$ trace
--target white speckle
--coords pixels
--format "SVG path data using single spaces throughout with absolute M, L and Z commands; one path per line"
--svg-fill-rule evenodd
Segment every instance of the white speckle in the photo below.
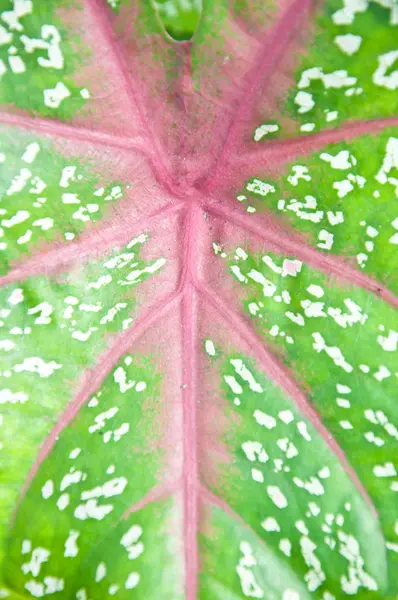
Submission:
M 23 554 L 27 554 L 31 552 L 32 545 L 30 540 L 26 539 L 24 541 L 23 539 L 21 553 Z
M 21 158 L 25 162 L 30 164 L 34 161 L 37 155 L 40 150 L 40 147 L 38 143 L 34 142 L 34 143 L 29 144 L 26 148 L 24 153 Z
M 334 156 L 327 153 L 321 153 L 320 158 L 325 161 L 328 162 L 333 169 L 344 170 L 351 168 L 356 162 L 355 158 L 351 155 L 348 150 L 341 150 L 338 154 Z
M 373 81 L 376 85 L 384 87 L 390 90 L 394 90 L 398 89 L 398 70 L 396 69 L 391 72 L 387 74 L 387 73 L 394 64 L 398 58 L 398 50 L 393 50 L 382 55 L 378 56 L 378 67 L 373 75 Z
M 54 492 L 54 485 L 52 480 L 47 480 L 41 489 L 42 496 L 45 500 L 52 496 Z
M 95 499 L 90 499 L 84 504 L 79 504 L 74 513 L 75 517 L 81 520 L 86 520 L 90 518 L 97 520 L 101 520 L 113 510 L 113 505 L 98 505 L 97 500 Z
M 208 355 L 213 357 L 216 353 L 215 346 L 212 340 L 208 339 L 206 340 L 205 341 L 205 350 Z
M 305 113 L 310 111 L 315 105 L 315 103 L 313 99 L 312 94 L 307 92 L 299 91 L 296 96 L 294 101 L 299 107 L 298 112 L 301 113 Z
M 76 166 L 68 166 L 63 168 L 60 183 L 59 181 L 59 186 L 65 188 L 69 187 L 69 183 L 76 180 L 75 178 L 76 170 Z
M 0 389 L 0 404 L 6 404 L 7 401 L 11 404 L 16 404 L 18 403 L 23 404 L 29 400 L 29 396 L 23 392 L 12 392 L 9 388 Z M 5 375 L 5 373 L 2 374 Z
M 243 391 L 243 389 L 233 376 L 225 375 L 224 378 L 225 381 L 230 388 L 234 394 L 241 394 Z
M 31 572 L 33 576 L 36 577 L 40 574 L 41 567 L 43 563 L 47 562 L 50 556 L 50 552 L 42 547 L 38 547 L 33 550 L 30 562 L 22 564 L 21 570 L 25 575 Z
M 82 481 L 83 479 L 83 474 L 82 472 L 78 470 L 67 474 L 62 478 L 60 486 L 60 490 L 63 491 L 72 485 L 73 485 Z
M 282 538 L 279 543 L 279 548 L 284 555 L 288 557 L 292 556 L 291 555 L 292 546 L 291 542 L 287 539 L 286 538 Z
M 297 592 L 291 589 L 286 589 L 283 594 L 282 600 L 300 600 L 300 594 Z
M 377 380 L 381 382 L 383 380 L 391 376 L 391 372 L 388 369 L 388 368 L 383 365 L 382 364 L 379 368 L 379 369 L 374 375 L 374 376 Z
M 339 396 L 336 400 L 337 405 L 341 407 L 342 408 L 350 408 L 351 406 L 351 404 L 349 400 L 343 398 L 339 398 Z
M 306 123 L 302 125 L 301 124 L 300 131 L 306 132 L 310 132 L 314 130 L 315 128 L 315 123 L 311 122 L 307 123 Z
M 28 211 L 24 210 L 19 210 L 16 214 L 9 219 L 4 219 L 0 222 L 3 227 L 10 228 L 23 222 L 29 218 L 30 214 Z
M 323 297 L 324 293 L 323 289 L 319 286 L 314 284 L 311 284 L 307 289 L 308 292 L 314 296 L 318 298 L 319 298 Z
M 249 182 L 246 186 L 246 189 L 251 192 L 259 195 L 264 197 L 271 193 L 275 193 L 275 188 L 274 186 L 254 177 L 253 182 Z
M 286 424 L 288 424 L 294 420 L 294 418 L 293 413 L 289 410 L 279 411 L 278 417 Z
M 264 481 L 264 477 L 263 473 L 259 470 L 255 468 L 252 468 L 251 471 L 251 475 L 253 480 L 259 483 L 263 483 Z
M 279 126 L 275 124 L 264 124 L 256 128 L 254 135 L 254 139 L 256 142 L 260 141 L 263 137 L 271 133 L 275 133 L 279 130 Z
M 256 382 L 254 376 L 241 359 L 231 359 L 230 362 L 234 368 L 236 372 L 242 379 L 248 383 L 251 390 L 257 393 L 262 393 L 263 389 L 260 384 Z
M 25 584 L 24 588 L 29 591 L 30 594 L 35 597 L 40 597 L 44 596 L 44 587 L 43 583 L 37 582 L 34 580 L 30 580 Z
M 397 350 L 398 340 L 398 332 L 397 332 L 393 330 L 389 330 L 389 332 L 387 336 L 386 337 L 382 336 L 377 337 L 377 341 L 384 351 L 389 352 L 394 352 Z
M 74 530 L 70 530 L 69 533 L 67 540 L 65 542 L 64 557 L 68 557 L 72 558 L 77 556 L 79 551 L 77 544 L 77 540 L 80 534 L 80 532 Z
M 330 477 L 330 469 L 327 467 L 323 467 L 318 473 L 319 477 L 325 479 Z
M 131 573 L 130 573 L 126 581 L 125 586 L 126 589 L 131 589 L 135 588 L 138 584 L 140 580 L 140 576 L 137 572 L 133 572 Z
M 269 486 L 268 485 L 267 490 L 268 495 L 272 501 L 278 508 L 282 509 L 288 506 L 288 503 L 286 498 L 278 486 Z
M 346 420 L 342 420 L 340 421 L 339 422 L 340 426 L 345 430 L 349 430 L 353 429 L 353 426 L 350 421 Z
M 274 531 L 278 532 L 280 531 L 280 527 L 277 521 L 272 517 L 267 517 L 261 524 L 265 531 L 270 532 L 274 532 Z
M 106 576 L 106 572 L 107 572 L 105 563 L 104 562 L 100 562 L 97 567 L 95 576 L 95 580 L 97 583 L 103 580 Z
M 353 370 L 353 367 L 345 361 L 344 357 L 340 349 L 336 347 L 328 347 L 322 335 L 318 332 L 311 334 L 314 339 L 313 347 L 315 351 L 320 352 L 324 350 L 332 359 L 335 364 L 343 369 L 350 374 Z
M 332 248 L 334 239 L 334 234 L 331 233 L 324 229 L 323 229 L 318 233 L 318 238 L 320 241 L 317 245 L 318 247 L 326 250 L 330 250 Z
M 53 361 L 47 363 L 42 359 L 38 357 L 30 357 L 24 359 L 23 363 L 15 365 L 14 371 L 18 373 L 23 372 L 27 372 L 36 373 L 42 378 L 47 378 L 51 376 L 54 372 L 63 366 Z
M 266 463 L 269 458 L 267 453 L 260 442 L 252 441 L 247 441 L 242 444 L 242 448 L 247 458 L 252 462 L 258 460 L 262 463 Z
M 291 185 L 296 186 L 298 185 L 299 180 L 311 181 L 311 177 L 309 174 L 308 169 L 306 166 L 300 165 L 294 165 L 292 168 L 293 174 L 288 176 L 287 180 Z
M 75 448 L 70 452 L 69 457 L 70 459 L 74 459 L 78 457 L 81 451 L 81 449 L 79 448 Z
M 339 35 L 334 38 L 334 41 L 342 51 L 346 54 L 350 56 L 354 54 L 359 50 L 362 40 L 361 36 L 350 34 L 343 35 Z
M 297 423 L 297 428 L 299 432 L 306 441 L 311 441 L 311 437 L 307 429 L 307 426 L 305 422 L 301 421 Z
M 69 505 L 70 499 L 69 495 L 68 493 L 64 493 L 58 498 L 57 503 L 56 503 L 59 510 L 62 511 Z
M 88 89 L 87 88 L 83 88 L 80 90 L 80 94 L 83 99 L 89 99 L 90 97 L 90 93 Z
M 254 417 L 258 424 L 262 425 L 268 429 L 273 429 L 276 425 L 276 420 L 273 416 L 268 415 L 260 410 L 256 409 L 253 414 Z
M 383 464 L 385 465 L 376 465 L 373 469 L 374 474 L 378 477 L 393 477 L 397 475 L 397 473 L 394 464 L 390 462 L 388 463 Z
M 54 88 L 46 89 L 43 91 L 44 97 L 44 104 L 51 108 L 58 108 L 63 100 L 71 95 L 70 91 L 68 89 L 63 82 L 58 82 Z

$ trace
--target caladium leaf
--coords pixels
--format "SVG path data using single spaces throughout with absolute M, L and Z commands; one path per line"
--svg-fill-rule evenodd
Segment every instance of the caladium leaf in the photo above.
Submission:
M 199 21 L 197 3 L 114 0 L 0 0 L 0 219 L 0 317 L 1 321 L 0 450 L 0 596 L 12 600 L 50 596 L 80 600 L 103 598 L 185 600 L 395 598 L 398 592 L 397 427 L 396 405 L 398 325 L 396 316 L 398 217 L 395 208 L 398 195 L 398 6 L 394 0 L 204 1 Z

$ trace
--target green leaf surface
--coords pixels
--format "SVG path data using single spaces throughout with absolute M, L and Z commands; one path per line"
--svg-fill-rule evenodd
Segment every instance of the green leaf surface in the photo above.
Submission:
M 398 185 L 398 3 L 394 0 L 218 0 L 190 1 L 105 0 L 0 0 L 0 598 L 19 600 L 51 596 L 67 600 L 242 600 L 249 597 L 270 600 L 391 600 L 398 595 L 397 305 Z

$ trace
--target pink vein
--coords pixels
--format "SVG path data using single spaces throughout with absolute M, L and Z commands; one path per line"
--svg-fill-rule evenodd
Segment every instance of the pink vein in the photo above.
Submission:
M 32 480 L 36 474 L 41 464 L 49 454 L 53 448 L 59 435 L 75 417 L 81 408 L 97 390 L 104 379 L 121 358 L 142 335 L 157 321 L 168 313 L 174 305 L 180 301 L 181 293 L 177 291 L 167 295 L 153 306 L 145 313 L 136 319 L 131 327 L 121 334 L 115 337 L 107 350 L 99 357 L 95 366 L 84 374 L 82 381 L 72 400 L 68 405 L 44 442 L 29 473 L 22 492 L 22 497 L 26 492 Z
M 327 274 L 331 274 L 338 280 L 342 280 L 372 292 L 379 296 L 386 302 L 394 306 L 398 306 L 398 298 L 387 288 L 372 278 L 362 273 L 339 258 L 332 255 L 325 254 L 307 245 L 287 232 L 282 230 L 277 231 L 263 226 L 255 221 L 252 217 L 242 213 L 238 210 L 229 210 L 213 204 L 204 204 L 203 209 L 215 216 L 238 226 L 262 240 L 275 246 L 278 252 L 293 255 L 302 261 Z
M 151 503 L 160 501 L 168 498 L 181 488 L 181 480 L 177 479 L 166 483 L 157 485 L 151 489 L 150 489 L 148 493 L 136 503 L 127 509 L 124 513 L 122 517 L 124 519 L 128 518 L 131 513 L 137 512 L 141 510 Z
M 142 124 L 148 136 L 156 150 L 156 161 L 152 162 L 154 173 L 158 175 L 158 180 L 162 180 L 165 184 L 170 180 L 170 175 L 164 163 L 161 150 L 158 145 L 157 141 L 149 125 L 144 111 L 139 100 L 131 78 L 125 58 L 120 49 L 114 34 L 109 18 L 109 11 L 102 0 L 88 0 L 92 8 L 93 16 L 97 21 L 103 32 L 104 37 L 112 54 L 115 67 L 119 72 L 125 84 L 125 88 L 130 99 L 132 107 L 135 107 L 140 118 Z M 146 68 L 143 64 L 141 68 Z
M 198 530 L 198 500 L 197 495 L 198 483 L 197 460 L 197 435 L 196 412 L 197 385 L 196 376 L 197 371 L 196 358 L 197 353 L 196 340 L 196 318 L 194 302 L 194 289 L 193 284 L 195 280 L 194 272 L 197 258 L 194 254 L 194 236 L 198 221 L 198 209 L 192 202 L 186 216 L 184 224 L 185 246 L 185 270 L 183 276 L 182 321 L 183 344 L 182 349 L 182 365 L 183 387 L 182 393 L 183 405 L 183 453 L 184 457 L 183 466 L 184 533 L 185 571 L 185 580 L 186 600 L 195 600 L 197 596 L 197 577 L 199 565 L 197 536 Z
M 77 141 L 89 143 L 98 146 L 112 147 L 127 150 L 136 150 L 148 157 L 148 145 L 142 137 L 129 138 L 74 125 L 69 125 L 56 120 L 31 117 L 23 115 L 0 112 L 0 123 L 50 135 L 49 136 L 63 138 L 73 141 Z
M 264 342 L 250 327 L 247 321 L 236 312 L 231 310 L 223 300 L 213 293 L 204 282 L 197 283 L 198 290 L 216 310 L 224 320 L 228 322 L 248 344 L 255 358 L 270 378 L 280 386 L 292 399 L 300 410 L 308 419 L 333 452 L 374 515 L 377 517 L 377 512 L 365 488 L 359 479 L 355 471 L 348 462 L 344 452 L 322 422 L 320 416 L 310 403 L 305 395 L 299 387 L 290 373 L 266 347 Z
M 252 111 L 255 96 L 259 88 L 272 73 L 287 46 L 290 39 L 299 25 L 302 17 L 313 4 L 313 0 L 293 0 L 267 36 L 255 62 L 247 78 L 247 83 L 243 88 L 235 114 L 235 118 L 231 123 L 224 145 L 213 170 L 208 174 L 207 181 L 221 171 L 226 159 L 233 149 L 241 129 L 245 126 Z
M 175 204 L 170 204 L 155 212 L 151 215 L 132 224 L 124 221 L 116 226 L 111 223 L 107 226 L 91 230 L 87 236 L 83 234 L 81 238 L 72 242 L 63 242 L 57 247 L 51 248 L 26 259 L 18 266 L 12 269 L 5 275 L 0 277 L 0 287 L 18 281 L 23 281 L 31 276 L 46 275 L 57 272 L 76 262 L 81 263 L 84 258 L 100 251 L 103 255 L 108 250 L 117 248 L 127 243 L 135 236 L 150 226 L 154 226 L 158 220 L 163 219 L 165 215 L 180 211 L 184 203 Z
M 251 150 L 234 155 L 230 159 L 231 166 L 241 167 L 245 167 L 249 170 L 265 169 L 270 161 L 274 163 L 283 163 L 288 160 L 292 160 L 301 155 L 305 155 L 319 150 L 326 145 L 350 140 L 356 137 L 367 134 L 376 133 L 385 128 L 390 127 L 398 126 L 398 117 L 391 117 L 347 123 L 337 128 L 327 130 L 309 135 L 303 135 L 294 138 L 260 144 Z

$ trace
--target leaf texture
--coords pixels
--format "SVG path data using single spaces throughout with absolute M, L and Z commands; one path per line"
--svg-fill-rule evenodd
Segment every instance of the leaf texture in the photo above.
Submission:
M 398 593 L 397 365 L 398 125 L 398 6 L 394 0 L 205 0 L 193 39 L 179 43 L 169 36 L 188 37 L 185 28 L 173 28 L 173 10 L 186 11 L 192 28 L 198 5 L 102 0 L 0 0 L 0 325 L 0 478 L 0 597 L 15 600 L 27 598 L 174 600 L 288 600 L 393 599 Z

